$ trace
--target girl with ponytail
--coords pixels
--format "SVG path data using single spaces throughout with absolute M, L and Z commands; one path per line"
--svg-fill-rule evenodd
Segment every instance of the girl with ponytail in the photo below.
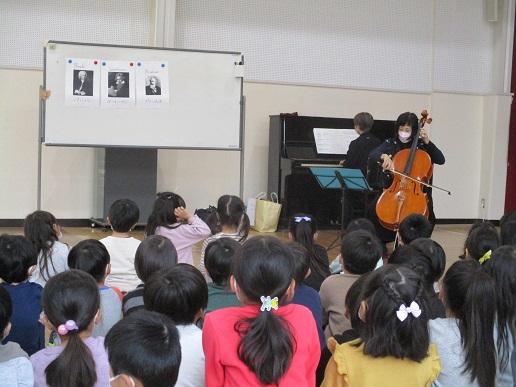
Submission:
M 305 279 L 304 283 L 319 292 L 322 283 L 326 277 L 330 275 L 328 256 L 325 248 L 317 244 L 316 243 L 318 235 L 316 219 L 310 215 L 301 213 L 295 215 L 290 219 L 289 230 L 289 239 L 296 241 L 305 247 L 308 251 L 310 255 L 310 268 L 311 274 Z
M 205 267 L 205 252 L 208 245 L 212 242 L 221 238 L 229 238 L 239 243 L 244 243 L 248 236 L 250 229 L 250 221 L 246 211 L 244 203 L 238 196 L 230 195 L 223 195 L 218 200 L 216 211 L 209 215 L 207 222 L 210 225 L 214 225 L 213 229 L 214 234 L 206 239 L 202 245 L 199 269 L 205 278 L 211 283 L 211 279 Z
M 326 387 L 358 386 L 363 387 L 427 387 L 436 379 L 440 370 L 439 357 L 435 346 L 430 344 L 428 329 L 428 303 L 424 285 L 418 274 L 407 267 L 389 264 L 369 273 L 361 293 L 358 314 L 364 325 L 359 328 L 359 338 L 339 345 L 333 338 L 328 341 L 328 346 L 333 355 L 326 368 L 324 381 L 321 386 Z
M 103 337 L 91 338 L 95 320 L 98 316 L 100 300 L 98 288 L 93 278 L 87 273 L 76 270 L 71 270 L 55 275 L 47 283 L 42 294 L 43 322 L 48 329 L 58 332 L 61 342 L 61 346 L 48 347 L 30 356 L 34 371 L 35 386 L 64 387 L 104 387 L 109 385 L 109 367 L 108 358 L 105 350 Z
M 446 307 L 448 318 L 431 320 L 429 325 L 432 342 L 437 346 L 442 366 L 442 370 L 435 385 L 460 387 L 464 386 L 495 387 L 495 381 L 497 370 L 496 360 L 497 356 L 493 335 L 496 309 L 496 294 L 494 281 L 476 261 L 469 260 L 455 262 L 445 274 L 440 294 Z
M 293 297 L 295 285 L 292 256 L 288 247 L 274 237 L 257 236 L 245 242 L 241 251 L 235 258 L 233 264 L 233 274 L 230 280 L 232 288 L 244 306 L 219 309 L 206 315 L 203 330 L 203 345 L 206 358 L 206 386 L 230 386 L 234 387 L 267 385 L 306 387 L 315 385 L 315 373 L 320 355 L 320 344 L 315 321 L 310 311 L 302 306 L 288 303 Z

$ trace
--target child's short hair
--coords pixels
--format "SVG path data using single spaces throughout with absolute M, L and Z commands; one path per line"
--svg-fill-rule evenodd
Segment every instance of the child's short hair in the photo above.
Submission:
M 357 331 L 363 327 L 363 323 L 360 319 L 358 313 L 362 299 L 361 294 L 367 279 L 370 273 L 366 273 L 359 277 L 351 286 L 346 294 L 345 301 L 345 305 L 348 311 L 349 317 L 350 322 L 353 329 L 357 330 Z
M 88 273 L 94 278 L 96 282 L 100 282 L 104 280 L 106 275 L 106 268 L 110 261 L 110 256 L 108 251 L 102 243 L 94 239 L 88 239 L 80 242 L 70 250 L 68 257 L 68 265 L 70 269 L 77 269 Z
M 361 130 L 365 132 L 369 131 L 373 127 L 374 121 L 373 117 L 370 113 L 366 112 L 361 112 L 355 115 L 353 120 L 354 126 L 358 126 Z
M 426 217 L 420 214 L 411 214 L 401 221 L 398 232 L 401 239 L 404 244 L 408 244 L 412 241 L 418 238 L 430 238 L 433 228 L 431 224 Z
M 296 282 L 296 286 L 302 283 L 305 279 L 307 275 L 308 271 L 310 267 L 310 254 L 304 246 L 297 242 L 290 242 L 286 244 L 290 248 L 292 255 L 293 266 L 294 274 L 294 278 Z
M 347 226 L 345 231 L 348 233 L 359 230 L 364 230 L 370 232 L 371 235 L 376 236 L 376 230 L 374 225 L 369 219 L 365 218 L 358 218 L 350 221 Z
M 479 222 L 472 225 L 468 233 L 464 246 L 466 251 L 467 248 L 468 256 L 478 261 L 490 250 L 493 251 L 500 245 L 500 241 L 498 233 L 494 225 L 489 222 Z
M 3 333 L 10 321 L 12 314 L 12 302 L 9 294 L 6 289 L 0 286 L 0 340 L 3 339 Z
M 419 362 L 428 356 L 428 350 L 430 342 L 428 328 L 429 309 L 424 286 L 419 275 L 407 267 L 395 265 L 386 265 L 372 272 L 368 277 L 361 296 L 367 305 L 364 318 L 365 328 L 360 330 L 360 335 L 364 345 L 364 354 L 376 357 L 392 356 L 399 359 L 407 358 Z M 409 307 L 413 302 L 417 302 L 422 313 L 417 317 L 413 314 L 409 313 L 403 321 L 398 317 L 397 313 L 402 305 Z
M 179 339 L 179 334 L 171 319 L 160 313 L 144 310 L 140 310 L 133 313 L 115 324 L 108 333 L 105 339 L 105 346 L 107 350 L 110 365 L 114 376 L 125 373 L 136 378 L 146 387 L 166 387 L 175 385 L 178 377 L 179 368 L 181 361 L 181 349 Z
M 418 238 L 410 243 L 410 247 L 414 249 L 416 253 L 412 260 L 410 261 L 409 266 L 421 275 L 423 280 L 428 287 L 430 287 L 441 278 L 444 272 L 446 264 L 446 255 L 444 250 L 440 244 L 428 238 Z
M 218 285 L 225 285 L 228 283 L 231 273 L 231 268 L 234 256 L 241 251 L 242 247 L 240 243 L 230 238 L 221 238 L 213 241 L 208 244 L 205 250 L 204 261 L 206 269 L 214 283 Z
M 343 262 L 344 269 L 351 274 L 363 274 L 373 270 L 382 255 L 382 246 L 376 237 L 372 236 L 369 232 L 362 230 L 358 230 L 345 234 L 342 240 L 341 247 L 341 255 Z
M 516 245 L 516 221 L 508 221 L 510 222 L 505 222 L 500 226 L 501 242 L 502 245 Z
M 110 224 L 114 231 L 119 232 L 129 232 L 134 225 L 138 222 L 139 218 L 139 209 L 136 203 L 129 199 L 117 199 L 111 206 L 107 215 L 109 219 Z
M 162 313 L 168 316 L 173 320 L 175 324 L 185 325 L 194 323 L 196 315 L 200 310 L 206 308 L 208 299 L 208 290 L 206 282 L 200 271 L 191 265 L 183 263 L 180 263 L 162 273 L 155 273 L 145 285 L 144 292 L 144 303 L 146 309 Z
M 136 251 L 134 263 L 137 276 L 145 284 L 153 274 L 169 268 L 177 264 L 177 252 L 171 241 L 165 237 L 157 235 L 151 235 L 141 242 Z
M 25 281 L 29 276 L 29 269 L 37 263 L 37 252 L 33 245 L 29 240 L 22 236 L 4 234 L 0 236 L 0 278 L 7 283 L 19 283 Z

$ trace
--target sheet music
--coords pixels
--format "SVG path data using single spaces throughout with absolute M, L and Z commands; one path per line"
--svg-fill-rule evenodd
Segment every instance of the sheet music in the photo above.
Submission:
M 313 132 L 315 140 L 317 152 L 319 154 L 340 154 L 344 155 L 347 154 L 350 142 L 357 138 L 359 136 L 354 129 L 340 129 L 318 128 L 314 128 Z

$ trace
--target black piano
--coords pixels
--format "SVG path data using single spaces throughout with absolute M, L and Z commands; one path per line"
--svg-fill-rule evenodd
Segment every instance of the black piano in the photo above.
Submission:
M 280 222 L 280 227 L 286 227 L 289 217 L 296 213 L 309 213 L 317 219 L 319 226 L 326 227 L 339 227 L 341 219 L 341 191 L 337 189 L 322 189 L 310 172 L 309 167 L 325 165 L 338 167 L 340 161 L 345 159 L 345 154 L 318 154 L 313 133 L 313 128 L 346 129 L 353 129 L 353 118 L 338 118 L 299 116 L 295 114 L 270 115 L 268 170 L 268 192 L 277 192 L 280 201 L 283 205 Z M 393 121 L 376 120 L 372 132 L 381 140 L 392 136 L 394 127 Z

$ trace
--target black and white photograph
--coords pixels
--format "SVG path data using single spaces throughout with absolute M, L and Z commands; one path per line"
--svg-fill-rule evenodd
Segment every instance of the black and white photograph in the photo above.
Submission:
M 129 72 L 108 72 L 108 97 L 121 98 L 130 98 L 129 83 L 129 76 L 130 76 Z
M 156 76 L 152 75 L 148 77 L 147 77 L 146 81 L 145 94 L 148 95 L 161 95 L 161 82 L 159 78 Z
M 88 70 L 73 70 L 73 95 L 80 96 L 93 96 L 93 79 L 94 71 Z

